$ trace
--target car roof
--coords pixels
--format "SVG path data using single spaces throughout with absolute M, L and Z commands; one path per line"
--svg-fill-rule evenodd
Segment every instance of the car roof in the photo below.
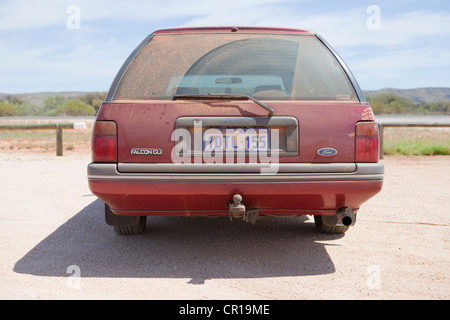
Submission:
M 292 34 L 315 35 L 316 33 L 312 31 L 299 29 L 284 28 L 262 27 L 244 27 L 238 26 L 234 27 L 230 26 L 227 27 L 220 26 L 216 27 L 193 27 L 181 28 L 161 29 L 153 32 L 153 34 L 168 34 L 191 33 L 222 33 L 235 32 L 242 33 L 240 32 L 249 33 L 265 33 Z

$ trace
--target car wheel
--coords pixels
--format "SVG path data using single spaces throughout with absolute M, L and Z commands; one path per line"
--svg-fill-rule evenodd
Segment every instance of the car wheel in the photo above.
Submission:
M 314 219 L 316 227 L 318 228 L 320 232 L 327 234 L 342 234 L 346 232 L 348 230 L 349 226 L 328 226 L 323 223 L 323 216 L 319 215 L 314 215 Z
M 133 235 L 140 234 L 144 232 L 146 228 L 146 217 L 144 216 L 139 216 L 139 221 L 137 225 L 126 225 L 114 226 L 114 229 L 117 234 L 122 235 Z
M 127 216 L 117 215 L 113 213 L 109 205 L 105 203 L 105 220 L 108 225 L 113 226 L 116 233 L 120 235 L 134 235 L 139 234 L 144 232 L 146 228 L 146 216 Z

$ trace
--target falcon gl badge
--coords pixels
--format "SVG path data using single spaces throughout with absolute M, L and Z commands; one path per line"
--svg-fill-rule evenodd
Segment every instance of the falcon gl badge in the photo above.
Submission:
M 163 154 L 163 150 L 161 149 L 157 149 L 149 148 L 151 149 L 143 148 L 134 148 L 130 149 L 130 154 L 133 155 L 161 155 Z

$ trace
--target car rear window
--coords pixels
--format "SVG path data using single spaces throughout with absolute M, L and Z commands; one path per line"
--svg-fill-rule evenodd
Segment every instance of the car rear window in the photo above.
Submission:
M 315 35 L 249 34 L 224 33 L 214 34 L 197 34 L 155 34 L 133 59 L 123 75 L 112 100 L 171 100 L 175 95 L 236 94 L 243 94 L 266 100 L 303 100 L 358 101 L 357 96 L 343 68 L 334 56 Z

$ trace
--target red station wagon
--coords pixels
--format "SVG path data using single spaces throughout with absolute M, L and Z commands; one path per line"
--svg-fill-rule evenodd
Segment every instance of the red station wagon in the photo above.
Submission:
M 353 75 L 335 51 L 318 35 L 310 31 L 292 29 L 235 27 L 161 29 L 150 35 L 133 51 L 118 73 L 98 113 L 93 130 L 92 147 L 92 160 L 87 169 L 90 190 L 105 203 L 105 221 L 120 234 L 137 234 L 146 230 L 146 216 L 169 215 L 195 216 L 221 215 L 254 223 L 260 215 L 312 215 L 319 230 L 326 233 L 342 233 L 355 224 L 356 214 L 362 204 L 381 190 L 385 168 L 379 161 L 379 136 L 373 113 Z

